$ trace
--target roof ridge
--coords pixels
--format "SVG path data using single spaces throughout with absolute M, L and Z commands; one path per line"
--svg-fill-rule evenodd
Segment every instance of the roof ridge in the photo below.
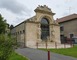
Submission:
M 75 14 L 68 15 L 61 18 L 56 19 L 56 21 L 60 23 L 61 22 L 67 21 L 73 19 L 77 18 L 77 14 L 73 13 Z
M 57 19 L 59 19 L 71 16 L 73 15 L 77 15 L 75 12 L 74 14 L 72 14 L 59 18 Z
M 25 22 L 28 21 L 33 18 L 36 17 L 35 15 L 31 17 L 26 19 L 20 23 L 15 26 L 16 27 Z

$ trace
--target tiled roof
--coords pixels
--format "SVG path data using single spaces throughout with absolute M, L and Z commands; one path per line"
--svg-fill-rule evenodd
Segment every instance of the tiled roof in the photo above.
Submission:
M 55 20 L 59 23 L 72 20 L 73 19 L 77 18 L 77 14 L 73 14 L 66 16 Z

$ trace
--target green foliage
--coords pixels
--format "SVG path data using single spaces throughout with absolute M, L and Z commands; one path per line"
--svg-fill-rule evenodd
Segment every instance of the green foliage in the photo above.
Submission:
M 74 48 L 69 48 L 57 49 L 50 49 L 50 51 L 61 54 L 69 56 L 76 57 L 77 59 L 77 46 L 72 47 Z
M 72 48 L 66 48 L 54 49 L 48 49 L 52 52 L 53 52 L 65 55 L 70 56 L 77 58 L 77 45 Z M 41 50 L 47 51 L 47 49 L 43 49 L 43 47 Z
M 7 60 L 29 60 L 27 58 L 20 55 L 14 52 L 9 56 L 11 57 Z
M 1 14 L 0 13 L 0 34 L 3 33 L 5 33 L 6 25 L 6 19 L 5 21 Z
M 8 58 L 12 52 L 13 50 L 13 43 L 14 45 L 12 38 L 3 34 L 0 34 L 0 60 L 8 60 Z

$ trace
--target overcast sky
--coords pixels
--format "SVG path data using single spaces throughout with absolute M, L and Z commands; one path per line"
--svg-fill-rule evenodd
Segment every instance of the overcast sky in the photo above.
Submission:
M 16 25 L 30 17 L 34 16 L 35 14 L 34 9 L 39 5 L 47 5 L 50 9 L 51 7 L 51 10 L 55 13 L 56 13 L 54 17 L 54 19 L 63 17 L 64 16 L 75 13 L 77 13 L 77 0 L 0 0 L 0 14 L 2 14 L 2 16 L 6 19 L 9 24 L 11 24 Z

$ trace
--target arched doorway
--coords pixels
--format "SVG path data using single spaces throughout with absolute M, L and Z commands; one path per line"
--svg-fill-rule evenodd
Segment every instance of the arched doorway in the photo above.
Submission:
M 49 36 L 49 22 L 47 18 L 42 18 L 41 23 L 41 39 L 44 41 L 46 41 L 48 36 Z

